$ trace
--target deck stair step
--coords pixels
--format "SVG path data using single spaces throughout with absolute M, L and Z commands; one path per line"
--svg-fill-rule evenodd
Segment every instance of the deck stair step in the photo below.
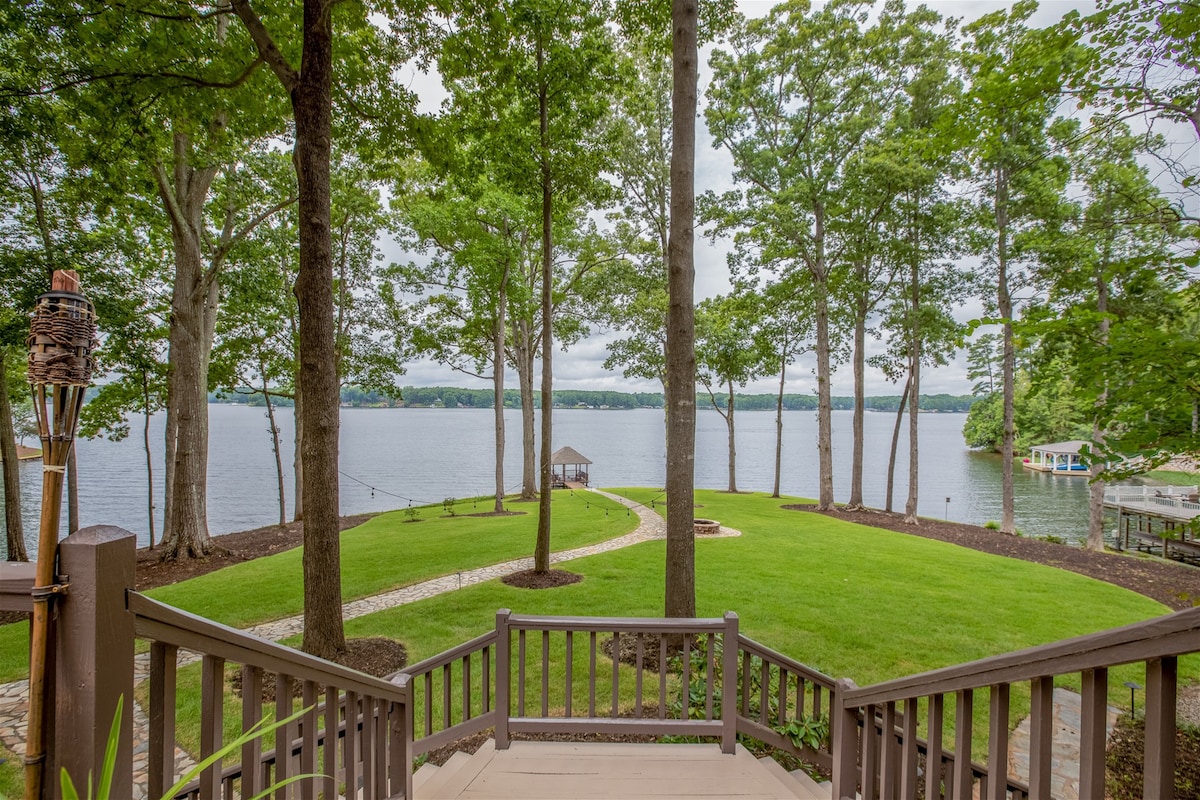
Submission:
M 767 757 L 758 758 L 758 762 L 799 800 L 829 800 L 831 792 L 819 790 L 814 781 L 811 787 L 807 784 L 802 782 L 789 772 L 772 758 Z
M 424 785 L 435 775 L 439 772 L 439 766 L 427 761 L 419 767 L 413 775 L 413 781 L 414 793 L 421 790 Z
M 459 751 L 452 755 L 438 771 L 419 791 L 414 787 L 414 796 L 420 800 L 439 800 L 443 798 L 457 798 L 460 794 L 478 775 L 491 759 L 495 751 L 495 743 L 493 739 L 487 739 L 474 754 Z
M 806 787 L 815 797 L 826 798 L 832 798 L 832 783 L 829 781 L 818 782 L 802 769 L 796 769 L 789 773 L 791 777 Z

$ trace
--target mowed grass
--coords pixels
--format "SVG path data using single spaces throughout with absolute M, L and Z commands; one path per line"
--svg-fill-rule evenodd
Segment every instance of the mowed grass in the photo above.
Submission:
M 696 540 L 697 614 L 719 618 L 727 609 L 738 612 L 743 634 L 836 677 L 849 677 L 862 685 L 1084 634 L 1168 613 L 1163 605 L 1127 590 L 1055 568 L 995 556 L 936 541 L 780 508 L 795 499 L 696 491 L 702 514 L 744 532 L 740 537 Z M 665 543 L 656 541 L 570 562 L 562 567 L 584 574 L 584 582 L 548 591 L 516 590 L 495 581 L 347 622 L 347 635 L 387 635 L 405 642 L 414 661 L 425 658 L 493 627 L 496 609 L 507 607 L 518 613 L 658 617 L 663 611 Z M 636 500 L 655 497 L 654 490 L 619 490 Z
M 347 601 L 377 594 L 435 577 L 533 555 L 537 523 L 537 503 L 506 503 L 508 509 L 525 513 L 492 517 L 470 516 L 473 512 L 490 510 L 490 501 L 480 500 L 476 509 L 471 501 L 460 501 L 454 517 L 446 516 L 440 505 L 419 509 L 421 522 L 409 523 L 402 511 L 380 514 L 362 525 L 341 533 L 341 564 L 343 600 Z M 242 627 L 303 612 L 302 552 L 300 548 L 230 566 L 204 576 L 145 592 L 151 597 L 224 624 Z M 590 492 L 557 491 L 552 495 L 552 550 L 566 550 L 611 539 L 634 530 L 639 520 L 619 504 Z M 10 681 L 28 674 L 28 624 L 0 625 L 0 681 Z

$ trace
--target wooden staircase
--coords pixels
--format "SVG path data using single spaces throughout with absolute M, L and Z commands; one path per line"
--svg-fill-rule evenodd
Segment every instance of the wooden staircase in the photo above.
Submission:
M 831 784 L 818 783 L 800 770 L 790 773 L 771 758 L 756 759 L 740 744 L 733 755 L 723 755 L 716 745 L 543 742 L 516 741 L 507 750 L 498 750 L 489 738 L 474 755 L 458 751 L 442 767 L 427 763 L 413 775 L 415 800 L 455 800 L 459 798 L 595 798 L 728 798 L 743 800 L 830 800 Z

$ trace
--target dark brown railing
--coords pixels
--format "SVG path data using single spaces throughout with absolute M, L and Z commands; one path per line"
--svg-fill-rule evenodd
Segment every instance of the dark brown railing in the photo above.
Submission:
M 274 741 L 285 743 L 285 757 L 279 757 L 280 747 L 264 751 L 261 738 L 244 743 L 234 765 L 214 764 L 202 772 L 198 780 L 176 796 L 209 799 L 253 796 L 265 787 L 298 775 L 318 776 L 295 781 L 276 793 L 277 798 L 337 797 L 339 786 L 362 787 L 364 800 L 412 796 L 411 757 L 408 742 L 409 691 L 405 681 L 383 681 L 187 613 L 131 591 L 126 598 L 138 637 L 150 640 L 148 794 L 158 798 L 178 780 L 175 766 L 177 670 L 181 649 L 201 654 L 200 749 L 197 762 L 222 749 L 227 662 L 241 665 L 242 730 L 257 725 L 264 717 L 263 684 L 265 671 L 275 672 L 274 720 L 286 719 L 302 708 L 307 712 L 275 732 Z M 298 708 L 294 694 L 296 681 L 301 689 Z
M 1054 679 L 1078 673 L 1082 688 L 1079 797 L 1104 797 L 1109 668 L 1127 664 L 1145 663 L 1144 797 L 1169 800 L 1174 796 L 1177 657 L 1200 651 L 1200 609 L 1193 609 L 1124 627 L 861 688 L 843 680 L 835 694 L 833 787 L 835 798 L 891 799 L 912 800 L 918 797 L 918 755 L 943 767 L 923 776 L 926 789 L 922 797 L 961 800 L 977 796 L 986 800 L 1050 800 Z M 998 780 L 987 773 L 997 765 L 1008 771 L 1010 687 L 1029 680 L 1031 691 L 1030 772 L 1027 785 L 1008 777 Z M 975 689 L 988 691 L 987 767 L 971 762 Z M 943 750 L 945 697 L 954 696 L 954 751 Z M 918 738 L 919 700 L 926 700 L 925 739 Z
M 416 756 L 493 726 L 497 747 L 504 749 L 514 733 L 587 733 L 719 738 L 726 752 L 733 752 L 737 734 L 747 734 L 829 768 L 833 762 L 828 736 L 816 750 L 796 743 L 782 732 L 791 720 L 823 718 L 832 704 L 833 679 L 739 635 L 737 615 L 729 611 L 723 618 L 677 619 L 558 617 L 516 615 L 505 609 L 497 613 L 495 630 L 397 673 L 409 681 L 418 720 L 411 750 Z M 728 690 L 724 676 L 737 676 Z

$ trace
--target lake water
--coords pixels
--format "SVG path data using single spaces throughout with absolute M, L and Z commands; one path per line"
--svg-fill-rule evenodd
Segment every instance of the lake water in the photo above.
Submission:
M 342 409 L 341 504 L 342 513 L 380 511 L 488 493 L 494 489 L 491 409 Z M 265 410 L 246 406 L 210 405 L 209 524 L 213 534 L 249 529 L 278 521 L 276 481 Z M 922 414 L 920 421 L 920 515 L 979 524 L 1000 519 L 1000 456 L 968 450 L 961 435 L 965 414 Z M 555 410 L 555 448 L 570 445 L 595 463 L 588 469 L 594 486 L 662 486 L 665 466 L 662 410 Z M 140 424 L 133 421 L 133 434 L 125 441 L 78 440 L 81 525 L 113 524 L 135 532 L 144 544 L 148 537 L 146 483 Z M 1077 540 L 1086 536 L 1086 479 L 1026 471 L 1016 464 L 1016 524 L 1027 535 L 1053 534 Z M 770 492 L 774 466 L 774 412 L 748 411 L 737 414 L 738 489 Z M 782 493 L 805 497 L 817 496 L 816 411 L 785 412 Z M 696 486 L 723 489 L 727 484 L 726 428 L 723 419 L 712 409 L 701 409 L 697 416 Z M 883 507 L 893 414 L 868 413 L 865 418 L 864 502 L 870 506 Z M 835 498 L 848 499 L 853 414 L 833 412 Z M 32 557 L 40 498 L 40 461 L 22 463 L 23 508 Z M 520 487 L 520 412 L 506 411 L 507 442 L 505 485 Z M 894 506 L 902 510 L 907 490 L 907 423 L 900 442 Z M 292 495 L 291 409 L 281 409 L 277 417 L 283 430 L 287 496 Z M 163 418 L 151 420 L 152 447 L 156 448 L 155 479 L 160 482 L 163 472 L 161 452 Z

